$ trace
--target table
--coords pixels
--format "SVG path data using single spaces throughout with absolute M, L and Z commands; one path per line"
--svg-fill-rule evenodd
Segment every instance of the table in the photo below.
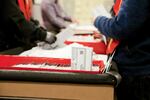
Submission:
M 31 71 L 25 71 L 5 70 L 0 70 L 0 97 L 3 98 L 19 98 L 25 100 L 32 100 L 30 99 L 41 100 L 114 100 L 114 88 L 118 83 L 120 80 L 118 77 L 119 74 L 116 72 L 112 73 L 96 74 L 74 73 L 67 73 L 51 72 Z
M 112 72 L 100 74 L 93 74 L 77 73 L 57 72 L 39 71 L 21 70 L 23 71 L 9 70 L 0 70 L 0 98 L 6 99 L 6 100 L 10 99 L 19 100 L 47 100 L 114 100 L 114 88 L 119 84 L 120 80 L 120 75 L 116 72 Z M 74 34 L 72 30 L 69 28 L 67 28 L 59 34 L 57 35 L 58 39 L 58 47 L 63 47 L 64 45 L 63 43 L 65 39 Z

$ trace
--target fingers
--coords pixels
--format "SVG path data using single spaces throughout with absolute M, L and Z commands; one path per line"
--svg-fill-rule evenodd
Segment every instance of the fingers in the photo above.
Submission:
M 50 44 L 54 43 L 57 39 L 56 35 L 50 32 L 47 32 L 46 41 L 47 42 Z
M 36 44 L 39 46 L 37 47 L 41 47 L 40 48 L 45 50 L 49 50 L 53 49 L 57 47 L 57 43 L 53 44 L 50 44 L 46 42 L 40 42 Z

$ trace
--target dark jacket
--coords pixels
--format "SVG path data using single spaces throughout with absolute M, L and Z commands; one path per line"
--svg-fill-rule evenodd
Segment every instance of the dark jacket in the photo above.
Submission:
M 94 24 L 101 32 L 103 34 L 108 37 L 110 37 L 116 39 L 120 41 L 120 45 L 118 46 L 117 51 L 115 55 L 114 60 L 117 62 L 119 70 L 123 74 L 131 75 L 150 74 L 150 0 L 123 0 L 123 2 L 120 10 L 118 16 L 117 16 L 113 18 L 109 19 L 105 17 L 101 16 L 97 18 L 96 19 Z
M 68 22 L 72 22 L 71 17 L 66 14 L 60 5 L 58 1 L 59 0 L 42 0 L 41 7 L 42 16 L 44 25 L 47 29 L 47 30 L 51 31 L 58 32 L 62 29 L 67 27 L 68 23 Z
M 41 41 L 45 39 L 46 35 L 46 31 L 40 28 L 30 21 L 27 21 L 24 16 L 19 7 L 18 6 L 17 0 L 1 0 L 0 2 L 1 6 L 0 13 L 1 11 L 0 20 L 0 50 L 4 50 L 7 49 L 21 45 L 29 45 L 33 43 L 37 40 L 41 40 Z

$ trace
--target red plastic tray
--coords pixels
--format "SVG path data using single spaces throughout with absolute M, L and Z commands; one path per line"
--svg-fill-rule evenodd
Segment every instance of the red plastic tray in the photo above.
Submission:
M 21 56 L 7 55 L 0 55 L 0 70 L 23 70 L 38 71 L 48 71 L 63 72 L 70 72 L 83 73 L 98 74 L 102 73 L 104 69 L 104 65 L 103 61 L 93 61 L 94 66 L 95 65 L 98 65 L 99 67 L 99 71 L 92 71 L 76 70 L 63 70 L 53 69 L 37 68 L 27 68 L 17 67 L 13 67 L 14 65 L 23 64 L 41 64 L 45 63 L 50 64 L 68 65 L 71 65 L 71 60 L 69 59 L 54 58 L 38 57 L 25 57 Z
M 67 39 L 64 43 L 68 45 L 73 43 L 77 43 L 81 44 L 85 46 L 92 47 L 94 52 L 97 54 L 106 54 L 106 51 L 107 47 L 104 42 L 98 41 L 100 42 L 81 42 L 67 41 Z

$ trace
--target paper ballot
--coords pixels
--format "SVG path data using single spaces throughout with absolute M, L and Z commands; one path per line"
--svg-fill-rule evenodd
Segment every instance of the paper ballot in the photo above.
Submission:
M 84 70 L 91 71 L 92 69 L 92 61 L 93 49 L 88 47 L 72 47 L 72 51 L 71 64 L 72 70 Z
M 79 24 L 72 24 L 71 26 L 70 24 L 70 28 L 74 31 L 75 34 L 93 34 L 94 31 L 98 32 L 98 30 L 94 25 L 90 24 L 86 25 L 88 24 L 85 25 L 83 24 L 77 25 Z

